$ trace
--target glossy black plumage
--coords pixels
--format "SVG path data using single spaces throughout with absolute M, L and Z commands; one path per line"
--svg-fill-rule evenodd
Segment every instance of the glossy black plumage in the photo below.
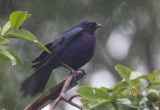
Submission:
M 52 43 L 47 44 L 46 46 L 52 53 L 53 54 L 49 54 L 44 51 L 40 56 L 33 61 L 38 63 L 32 66 L 36 69 L 34 74 L 29 77 L 28 79 L 23 82 L 21 90 L 24 91 L 24 95 L 25 95 L 29 94 L 33 96 L 40 92 L 42 92 L 44 89 L 51 73 L 53 69 L 54 69 L 61 66 L 66 66 L 73 70 L 77 70 L 78 69 L 87 63 L 92 57 L 94 53 L 96 41 L 94 34 L 94 31 L 98 28 L 103 26 L 101 25 L 91 21 L 82 21 L 74 26 L 70 29 L 62 34 Z

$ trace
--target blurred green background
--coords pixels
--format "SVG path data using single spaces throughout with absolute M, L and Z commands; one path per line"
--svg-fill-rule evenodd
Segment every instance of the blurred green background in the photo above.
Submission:
M 79 86 L 84 85 L 90 85 L 96 87 L 102 87 L 100 86 L 110 87 L 114 85 L 117 81 L 121 80 L 114 68 L 115 64 L 121 64 L 131 68 L 136 71 L 143 72 L 141 73 L 147 74 L 151 73 L 155 69 L 160 68 L 160 4 L 160 0 L 24 0 L 0 0 L 0 27 L 2 27 L 8 20 L 10 14 L 15 11 L 28 11 L 32 16 L 28 21 L 23 24 L 23 28 L 30 31 L 36 36 L 38 40 L 44 44 L 51 42 L 55 39 L 63 32 L 78 22 L 85 20 L 90 20 L 95 21 L 103 25 L 104 27 L 96 31 L 95 36 L 96 34 L 97 42 L 96 51 L 92 60 L 89 64 L 85 65 L 82 69 L 84 69 L 87 73 L 89 75 L 81 80 Z M 0 109 L 4 108 L 7 110 L 22 110 L 36 98 L 27 97 L 23 98 L 21 93 L 19 89 L 21 84 L 27 77 L 33 73 L 32 65 L 31 61 L 43 51 L 35 45 L 31 43 L 20 40 L 11 39 L 11 43 L 10 45 L 17 53 L 24 62 L 24 66 L 16 65 L 18 66 L 13 66 L 7 61 L 1 58 L 0 59 Z M 58 69 L 54 70 L 45 90 L 46 91 L 56 84 L 63 80 L 69 73 L 69 71 L 63 68 Z M 58 105 L 57 110 L 77 110 L 77 109 L 63 102 Z M 75 91 L 78 86 L 70 91 L 67 95 L 71 96 L 77 93 Z M 76 99 L 75 101 L 79 103 Z

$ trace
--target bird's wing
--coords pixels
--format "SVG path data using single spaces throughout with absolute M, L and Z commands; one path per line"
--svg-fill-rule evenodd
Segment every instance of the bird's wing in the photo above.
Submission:
M 75 28 L 73 29 L 72 29 L 68 31 L 65 32 L 60 36 L 52 43 L 50 43 L 46 45 L 48 49 L 53 53 L 51 54 L 47 54 L 49 53 L 44 52 L 37 58 L 32 62 L 40 62 L 36 64 L 32 66 L 32 67 L 37 69 L 42 67 L 44 66 L 54 58 L 58 54 L 68 45 L 83 31 L 83 28 Z
M 48 54 L 46 51 L 43 51 L 40 55 L 40 56 L 36 58 L 36 59 L 31 62 L 35 63 L 33 62 L 38 62 L 45 58 Z M 47 49 L 51 51 L 51 48 L 53 44 L 53 43 L 54 42 L 50 43 L 44 46 L 47 48 Z

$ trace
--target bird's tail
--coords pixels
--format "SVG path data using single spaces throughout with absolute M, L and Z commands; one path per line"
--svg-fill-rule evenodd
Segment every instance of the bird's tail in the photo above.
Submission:
M 21 87 L 21 91 L 24 91 L 24 96 L 28 95 L 28 94 L 32 96 L 32 97 L 39 93 L 40 92 L 42 92 L 43 91 L 50 76 L 52 72 L 53 68 L 52 68 L 43 67 L 39 69 L 32 75 L 22 83 Z

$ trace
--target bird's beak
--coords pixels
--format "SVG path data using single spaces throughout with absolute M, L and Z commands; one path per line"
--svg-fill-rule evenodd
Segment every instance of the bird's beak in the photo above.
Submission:
M 98 23 L 97 22 L 96 28 L 100 28 L 104 26 L 102 25 Z

